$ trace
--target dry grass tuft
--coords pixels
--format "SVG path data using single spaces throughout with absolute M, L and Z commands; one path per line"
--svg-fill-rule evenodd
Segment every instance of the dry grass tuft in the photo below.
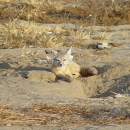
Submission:
M 130 22 L 130 1 L 116 0 L 113 1 L 109 0 L 100 0 L 102 1 L 97 0 L 93 1 L 94 0 L 89 0 L 85 1 L 81 0 L 76 1 L 70 0 L 63 1 L 63 0 L 56 1 L 54 0 L 49 1 L 35 0 L 25 0 L 21 1 L 17 0 L 4 0 L 0 2 L 0 13 L 0 48 L 20 48 L 24 46 L 31 47 L 41 47 L 64 46 L 71 46 L 69 45 L 77 46 L 81 46 L 84 40 L 89 40 L 92 30 L 88 31 L 85 30 L 82 25 L 86 26 L 89 25 L 108 25 L 129 24 Z M 73 23 L 78 25 L 81 27 L 74 29 L 65 29 L 57 26 L 55 27 L 43 26 L 39 23 L 53 23 L 57 24 L 62 23 Z M 101 36 L 93 37 L 94 40 L 106 40 L 109 38 L 104 35 L 103 37 Z M 71 40 L 66 41 L 62 38 L 65 36 L 72 36 Z M 101 30 L 104 32 L 110 32 L 115 31 L 109 28 L 106 30 Z M 47 32 L 52 32 L 52 35 L 46 35 Z
M 107 35 L 106 32 L 103 32 L 103 33 L 96 36 L 93 36 L 92 38 L 93 40 L 97 40 L 101 43 L 106 42 L 110 39 L 113 34 Z
M 80 27 L 76 30 L 74 32 L 74 30 L 70 32 L 71 36 L 73 37 L 74 41 L 80 41 L 81 42 L 85 40 L 90 40 L 91 39 L 90 36 L 89 32 L 86 31 L 83 27 L 82 25 L 81 27 Z
M 1 41 L 0 47 L 3 48 L 21 48 L 25 46 L 30 47 L 40 47 L 57 46 L 62 46 L 62 42 L 61 33 L 65 31 L 61 28 L 60 27 L 52 28 L 48 26 L 42 26 L 37 24 L 33 22 L 29 22 L 23 21 L 14 20 L 12 21 L 11 21 L 2 25 L 1 26 L 0 30 L 1 36 L 0 43 Z M 53 35 L 49 35 L 46 33 L 51 32 L 52 34 Z M 58 36 L 56 35 L 59 34 Z
M 98 31 L 102 32 L 115 32 L 115 30 L 110 27 L 108 27 L 104 29 L 103 28 Z
M 122 117 L 112 117 L 102 116 L 99 114 L 105 114 L 109 113 L 109 110 L 99 110 L 97 111 L 84 108 L 86 107 L 78 106 L 60 105 L 45 104 L 42 106 L 36 106 L 33 108 L 23 109 L 19 109 L 15 110 L 7 108 L 0 108 L 0 124 L 4 124 L 5 125 L 9 124 L 14 125 L 36 125 L 34 124 L 44 125 L 48 123 L 55 124 L 76 124 L 80 125 L 91 124 L 97 124 L 106 123 L 104 124 L 114 123 L 118 124 L 119 123 L 130 123 L 130 118 L 128 117 L 120 116 Z
M 66 22 L 77 23 L 77 20 L 79 24 L 90 25 L 108 25 L 129 24 L 130 20 L 130 15 L 129 17 L 130 12 L 129 7 L 130 7 L 130 3 L 129 1 L 117 0 L 112 1 L 110 0 L 94 0 L 96 1 L 91 0 L 83 1 L 84 0 L 79 0 L 78 2 L 70 0 L 71 1 L 65 1 L 61 0 L 57 1 L 52 0 L 47 2 L 40 0 L 35 0 L 27 1 L 29 0 L 24 0 L 21 2 L 17 0 L 7 1 L 9 0 L 5 0 L 0 2 L 1 6 L 0 9 L 1 13 L 0 16 L 1 20 L 11 18 L 13 19 L 19 16 L 19 19 L 32 21 L 44 23 L 61 23 Z

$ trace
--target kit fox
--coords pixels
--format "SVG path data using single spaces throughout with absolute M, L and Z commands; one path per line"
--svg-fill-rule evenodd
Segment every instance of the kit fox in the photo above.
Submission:
M 52 50 L 53 57 L 52 60 L 53 58 L 52 70 L 55 74 L 58 77 L 68 82 L 70 82 L 75 78 L 79 77 L 80 76 L 86 77 L 88 76 L 97 75 L 98 73 L 98 69 L 95 67 L 85 68 L 80 66 L 75 62 L 72 60 L 71 50 L 71 46 L 67 51 L 66 53 L 58 53 Z

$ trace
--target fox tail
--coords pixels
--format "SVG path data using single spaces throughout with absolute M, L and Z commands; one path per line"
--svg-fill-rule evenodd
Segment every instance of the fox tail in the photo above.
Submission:
M 96 75 L 100 74 L 99 73 L 99 69 L 98 71 L 97 67 L 93 66 L 95 67 L 91 67 L 87 68 L 83 67 L 80 68 L 80 72 L 81 76 L 86 77 Z

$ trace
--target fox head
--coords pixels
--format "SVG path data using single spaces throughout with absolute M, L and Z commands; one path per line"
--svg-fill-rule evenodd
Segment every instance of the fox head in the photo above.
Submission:
M 60 54 L 52 50 L 53 58 L 53 64 L 54 66 L 63 67 L 68 64 L 71 59 L 72 61 L 71 54 L 71 46 L 67 51 L 66 53 L 60 53 Z

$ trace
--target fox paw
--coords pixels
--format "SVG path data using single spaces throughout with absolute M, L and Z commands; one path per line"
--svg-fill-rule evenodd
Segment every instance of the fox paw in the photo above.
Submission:
M 74 80 L 71 78 L 67 78 L 64 80 L 70 83 Z

